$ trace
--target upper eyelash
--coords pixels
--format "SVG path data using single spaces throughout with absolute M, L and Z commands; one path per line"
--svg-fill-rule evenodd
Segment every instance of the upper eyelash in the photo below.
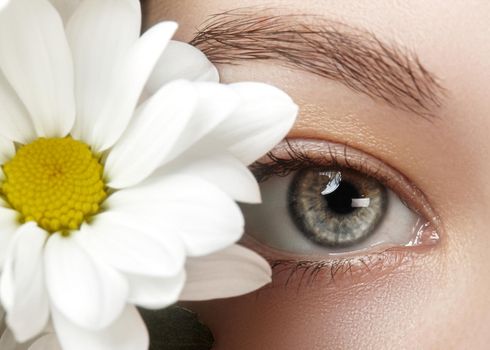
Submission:
M 306 139 L 285 139 L 283 142 L 249 167 L 258 182 L 264 182 L 272 176 L 284 177 L 296 171 L 307 168 L 313 168 L 335 170 L 341 171 L 347 168 L 374 178 L 382 184 L 395 192 L 404 204 L 415 212 L 434 224 L 439 230 L 443 231 L 442 224 L 439 216 L 435 213 L 426 196 L 411 180 L 389 165 L 368 154 L 350 147 L 346 144 L 332 143 L 324 140 Z
M 282 158 L 275 155 L 273 151 L 268 152 L 265 157 L 266 161 L 258 161 L 254 163 L 249 167 L 259 183 L 267 180 L 272 176 L 286 177 L 291 173 L 306 167 L 318 165 L 318 163 L 301 150 L 295 147 L 286 138 L 286 151 L 289 158 Z
M 326 155 L 320 159 L 309 156 L 307 152 L 296 146 L 286 139 L 284 150 L 288 156 L 280 157 L 273 151 L 268 152 L 262 159 L 254 163 L 249 167 L 259 183 L 267 180 L 272 176 L 285 177 L 294 172 L 306 168 L 323 168 L 327 167 L 333 169 L 351 168 L 367 175 L 375 178 L 381 182 L 385 183 L 388 187 L 392 177 L 386 175 L 381 175 L 379 168 L 374 168 L 371 166 L 367 166 L 367 162 L 361 158 L 357 160 L 356 164 L 349 163 L 348 149 L 348 145 L 343 145 L 343 153 L 334 152 L 329 145 Z

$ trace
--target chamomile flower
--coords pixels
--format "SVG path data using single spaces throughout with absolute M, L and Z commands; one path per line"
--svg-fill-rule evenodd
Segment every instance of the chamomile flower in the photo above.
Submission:
M 138 0 L 86 0 L 63 18 L 47 0 L 12 0 L 0 13 L 0 247 L 0 296 L 8 326 L 19 343 L 41 336 L 32 349 L 42 349 L 47 344 L 69 350 L 142 350 L 148 348 L 148 333 L 135 305 L 147 308 L 162 308 L 180 299 L 198 300 L 239 295 L 260 287 L 270 280 L 270 267 L 256 254 L 235 244 L 243 232 L 243 217 L 235 201 L 260 202 L 259 186 L 246 166 L 265 153 L 287 133 L 297 115 L 297 107 L 285 93 L 263 83 L 218 84 L 217 71 L 202 53 L 188 45 L 170 40 L 177 27 L 173 22 L 162 22 L 140 36 L 141 10 Z M 56 336 L 41 335 L 52 326 Z

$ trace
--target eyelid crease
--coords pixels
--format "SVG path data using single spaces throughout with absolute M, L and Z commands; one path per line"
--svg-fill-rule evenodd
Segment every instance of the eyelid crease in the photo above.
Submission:
M 249 167 L 260 183 L 272 176 L 284 177 L 295 171 L 306 168 L 322 168 L 339 169 L 346 168 L 358 171 L 374 178 L 395 192 L 408 207 L 423 218 L 440 234 L 444 232 L 442 222 L 433 209 L 425 195 L 420 189 L 407 178 L 395 169 L 376 158 L 364 152 L 355 149 L 343 144 L 329 142 L 324 140 L 304 139 L 286 139 L 266 155 Z

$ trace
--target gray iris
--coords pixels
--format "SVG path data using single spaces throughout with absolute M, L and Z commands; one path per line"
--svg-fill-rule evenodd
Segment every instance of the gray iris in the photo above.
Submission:
M 289 210 L 296 225 L 305 236 L 319 245 L 331 247 L 342 247 L 355 245 L 370 236 L 382 219 L 387 207 L 388 196 L 386 188 L 376 180 L 372 178 L 352 170 L 339 170 L 341 181 L 333 192 L 325 194 L 324 188 L 332 181 L 335 171 L 324 171 L 316 169 L 305 169 L 296 174 L 290 187 L 289 194 Z

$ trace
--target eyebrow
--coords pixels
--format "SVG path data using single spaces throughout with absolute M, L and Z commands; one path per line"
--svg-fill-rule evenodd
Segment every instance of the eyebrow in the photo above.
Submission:
M 199 48 L 216 64 L 237 64 L 241 61 L 256 60 L 273 60 L 290 67 L 312 73 L 341 83 L 353 90 L 366 94 L 376 100 L 381 100 L 393 107 L 414 113 L 428 119 L 434 117 L 434 110 L 440 108 L 445 91 L 437 78 L 424 67 L 414 52 L 381 41 L 372 33 L 315 15 L 272 15 L 270 9 L 239 9 L 213 15 L 204 23 L 190 43 Z

